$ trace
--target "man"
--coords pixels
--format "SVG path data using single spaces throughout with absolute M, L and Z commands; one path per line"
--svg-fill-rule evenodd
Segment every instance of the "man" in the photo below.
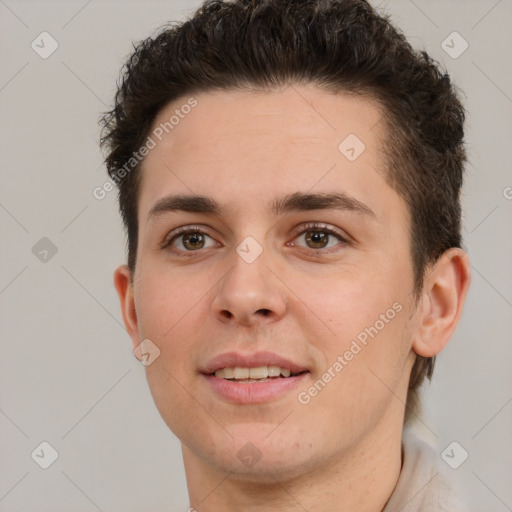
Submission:
M 459 320 L 470 279 L 468 257 L 461 248 L 459 199 L 465 156 L 463 144 L 464 111 L 447 77 L 426 54 L 414 52 L 403 35 L 365 1 L 217 0 L 205 3 L 190 19 L 138 44 L 126 65 L 113 110 L 105 116 L 102 143 L 109 151 L 106 161 L 110 176 L 119 187 L 120 208 L 128 235 L 128 262 L 114 272 L 125 325 L 137 356 L 144 362 L 150 390 L 162 418 L 181 441 L 191 507 L 199 512 L 294 510 L 374 512 L 459 510 L 454 494 L 428 446 L 403 433 L 404 422 L 417 412 L 417 387 L 432 374 L 434 358 L 450 339 Z

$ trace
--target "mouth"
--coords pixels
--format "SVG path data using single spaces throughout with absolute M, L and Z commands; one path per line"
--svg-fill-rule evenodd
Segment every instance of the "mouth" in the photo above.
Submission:
M 220 379 L 224 379 L 232 382 L 249 383 L 266 382 L 278 379 L 284 379 L 297 376 L 307 372 L 307 370 L 297 372 L 293 372 L 288 368 L 275 365 L 263 365 L 265 366 L 249 367 L 243 367 L 239 366 L 222 368 L 218 369 L 209 375 Z
M 287 395 L 294 389 L 310 374 L 310 370 L 285 358 L 269 352 L 262 352 L 253 354 L 244 355 L 239 353 L 229 353 L 218 356 L 211 360 L 200 372 L 208 385 L 208 389 L 213 392 L 216 397 L 228 402 L 238 404 L 254 404 L 270 402 L 282 398 Z

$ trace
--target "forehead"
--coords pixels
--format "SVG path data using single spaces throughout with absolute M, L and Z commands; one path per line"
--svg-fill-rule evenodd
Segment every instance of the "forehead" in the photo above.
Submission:
M 395 194 L 382 178 L 385 165 L 380 148 L 384 138 L 381 107 L 369 98 L 343 93 L 335 94 L 310 86 L 291 86 L 280 91 L 212 91 L 179 98 L 162 109 L 155 119 L 149 135 L 156 143 L 143 162 L 138 219 L 145 219 L 153 204 L 167 194 L 176 193 L 215 196 L 219 203 L 233 208 L 232 213 L 236 214 L 236 207 L 247 209 L 261 208 L 269 202 L 271 191 L 275 196 L 300 192 L 352 191 L 355 196 Z
M 200 93 L 192 96 L 196 106 L 190 108 L 186 105 L 191 103 L 191 97 L 182 97 L 169 104 L 159 112 L 153 124 L 152 131 L 164 131 L 158 139 L 160 150 L 165 151 L 167 145 L 173 145 L 175 149 L 208 151 L 212 153 L 220 142 L 227 144 L 242 144 L 256 151 L 261 140 L 274 141 L 270 148 L 277 149 L 284 138 L 293 145 L 325 143 L 325 147 L 334 152 L 338 151 L 338 145 L 348 133 L 355 135 L 369 144 L 373 144 L 378 139 L 379 129 L 375 129 L 382 118 L 382 110 L 377 103 L 369 98 L 347 93 L 334 94 L 311 86 L 300 86 L 294 85 L 282 90 L 260 91 L 243 90 L 229 91 L 212 91 Z M 259 154 L 268 153 L 269 148 L 260 148 Z M 252 136 L 258 136 L 251 145 Z M 195 156 L 193 151 L 189 157 Z

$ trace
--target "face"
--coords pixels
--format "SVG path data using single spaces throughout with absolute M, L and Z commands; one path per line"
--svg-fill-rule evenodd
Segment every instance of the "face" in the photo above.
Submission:
M 401 428 L 408 378 L 412 366 L 411 345 L 415 333 L 413 286 L 408 213 L 401 197 L 384 181 L 384 156 L 379 150 L 385 138 L 381 109 L 367 99 L 325 92 L 311 86 L 296 86 L 273 92 L 209 92 L 195 95 L 196 107 L 182 110 L 189 98 L 178 99 L 159 113 L 153 129 L 168 121 L 176 110 L 191 111 L 162 136 L 143 162 L 139 207 L 139 244 L 132 292 L 136 326 L 131 333 L 134 347 L 147 338 L 161 353 L 146 369 L 149 387 L 162 418 L 182 442 L 186 455 L 214 468 L 265 481 L 284 471 L 291 477 L 356 451 L 366 439 Z

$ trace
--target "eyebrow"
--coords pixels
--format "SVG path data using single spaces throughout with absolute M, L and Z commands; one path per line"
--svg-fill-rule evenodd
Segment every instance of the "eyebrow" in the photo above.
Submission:
M 294 211 L 303 211 L 332 209 L 353 212 L 376 220 L 376 215 L 367 205 L 356 199 L 343 193 L 304 193 L 296 192 L 275 200 L 270 204 L 270 209 L 275 216 Z M 225 215 L 225 209 L 211 197 L 199 195 L 168 195 L 156 202 L 148 214 L 148 221 L 152 218 L 170 212 L 178 211 L 196 213 L 202 213 L 219 216 Z

